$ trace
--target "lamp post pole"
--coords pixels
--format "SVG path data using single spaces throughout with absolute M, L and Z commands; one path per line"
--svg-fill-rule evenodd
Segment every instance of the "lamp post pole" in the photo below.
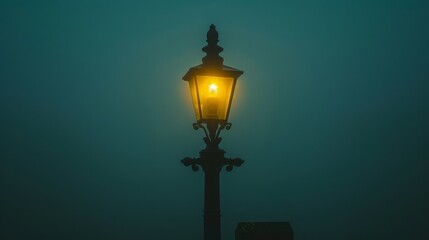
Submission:
M 220 193 L 219 174 L 225 165 L 227 172 L 232 171 L 233 167 L 238 167 L 245 162 L 239 158 L 224 158 L 225 151 L 219 148 L 219 144 L 222 139 L 219 135 L 222 130 L 231 128 L 231 123 L 227 122 L 227 112 L 225 119 L 199 119 L 193 126 L 195 130 L 202 128 L 205 134 L 204 141 L 206 145 L 205 149 L 201 150 L 198 158 L 185 158 L 181 161 L 186 167 L 191 166 L 193 171 L 198 171 L 201 166 L 205 176 L 204 195 L 204 240 L 221 240 L 220 201 Z M 223 49 L 217 45 L 218 39 L 218 33 L 212 24 L 207 34 L 207 45 L 202 50 L 208 54 L 203 59 L 203 64 L 191 69 L 183 79 L 186 80 L 189 73 L 193 71 L 210 72 L 218 71 L 224 74 L 228 74 L 236 78 L 244 72 L 223 65 L 223 58 L 218 55 Z M 228 113 L 232 97 L 232 92 L 231 95 L 227 111 Z M 234 92 L 235 81 L 231 91 Z M 201 105 L 200 107 L 199 112 L 201 115 Z M 197 100 L 198 104 L 200 104 L 200 100 Z
M 207 123 L 208 134 L 204 139 L 207 147 L 200 152 L 200 158 L 183 158 L 182 163 L 186 166 L 192 166 L 193 171 L 199 171 L 199 166 L 203 169 L 205 176 L 204 205 L 204 240 L 221 240 L 220 202 L 220 192 L 219 175 L 221 170 L 225 165 L 227 171 L 232 171 L 234 166 L 238 167 L 245 162 L 239 158 L 224 158 L 225 151 L 219 148 L 219 145 L 221 138 L 217 136 L 222 129 L 230 127 L 230 124 Z M 198 129 L 202 125 L 193 125 Z M 213 140 L 210 136 L 214 136 Z

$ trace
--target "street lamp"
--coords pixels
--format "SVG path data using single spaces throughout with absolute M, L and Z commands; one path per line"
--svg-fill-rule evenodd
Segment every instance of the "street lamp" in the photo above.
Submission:
M 220 139 L 219 135 L 222 130 L 231 128 L 231 123 L 228 122 L 228 117 L 238 76 L 243 75 L 243 71 L 227 66 L 223 65 L 223 58 L 218 55 L 224 49 L 217 45 L 218 41 L 218 33 L 213 23 L 207 33 L 207 45 L 201 49 L 207 54 L 202 60 L 204 63 L 190 68 L 183 78 L 189 85 L 190 89 L 197 122 L 193 124 L 194 130 L 203 129 L 205 134 L 204 141 L 206 144 L 206 148 L 200 151 L 200 158 L 184 158 L 181 162 L 186 166 L 192 166 L 193 171 L 199 171 L 199 166 L 204 170 L 205 179 L 204 202 L 204 240 L 221 240 L 220 211 L 220 197 L 219 174 L 224 165 L 227 171 L 231 171 L 234 166 L 239 167 L 244 161 L 239 158 L 224 158 L 225 151 L 219 148 Z

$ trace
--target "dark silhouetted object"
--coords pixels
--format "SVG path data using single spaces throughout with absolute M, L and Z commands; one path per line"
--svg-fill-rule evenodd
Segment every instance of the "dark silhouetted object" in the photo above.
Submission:
M 235 240 L 293 240 L 293 231 L 291 225 L 287 222 L 242 222 L 237 225 L 235 233 Z
M 206 144 L 206 148 L 200 151 L 200 158 L 185 158 L 181 161 L 186 167 L 191 166 L 193 171 L 198 171 L 201 166 L 205 176 L 204 195 L 204 240 L 221 240 L 220 192 L 219 175 L 224 166 L 227 171 L 232 171 L 234 167 L 238 167 L 242 165 L 244 161 L 239 158 L 228 158 L 224 157 L 225 151 L 219 148 L 219 144 L 222 139 L 219 135 L 222 130 L 231 128 L 231 123 L 228 122 L 228 117 L 237 78 L 244 72 L 228 66 L 223 65 L 223 58 L 218 55 L 224 49 L 217 45 L 218 41 L 218 33 L 214 25 L 212 24 L 207 34 L 207 43 L 209 44 L 202 49 L 207 55 L 202 59 L 203 64 L 190 68 L 183 78 L 190 86 L 197 122 L 193 124 L 194 130 L 203 129 L 205 134 L 204 141 Z

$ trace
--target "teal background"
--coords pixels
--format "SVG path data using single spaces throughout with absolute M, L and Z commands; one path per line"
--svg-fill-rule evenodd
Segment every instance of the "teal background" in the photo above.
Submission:
M 247 162 L 231 173 L 221 172 L 222 239 L 234 239 L 234 226 L 241 221 L 290 221 L 297 240 L 324 239 L 429 239 L 429 146 L 429 3 L 425 1 L 89 1 L 0 1 L 0 239 L 202 239 L 203 174 L 184 167 L 179 161 L 185 156 L 196 157 L 203 146 L 203 131 L 193 131 L 194 116 L 187 84 L 181 78 L 189 67 L 200 64 L 207 30 L 213 22 L 218 28 L 225 64 L 242 70 L 246 73 L 239 79 L 230 117 L 233 128 L 223 133 L 224 140 L 221 145 L 229 157 L 241 157 Z

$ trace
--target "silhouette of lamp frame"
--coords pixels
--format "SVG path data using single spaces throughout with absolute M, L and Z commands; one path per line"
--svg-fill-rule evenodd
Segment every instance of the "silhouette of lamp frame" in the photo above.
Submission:
M 224 158 L 225 151 L 219 148 L 219 144 L 222 139 L 219 135 L 222 130 L 229 130 L 232 125 L 228 120 L 230 110 L 237 80 L 239 76 L 243 74 L 243 71 L 224 65 L 223 64 L 223 58 L 218 55 L 223 51 L 222 47 L 218 46 L 218 33 L 213 23 L 207 33 L 207 45 L 201 49 L 207 54 L 202 60 L 202 64 L 190 68 L 187 73 L 183 76 L 183 80 L 188 81 L 190 89 L 197 122 L 193 124 L 194 130 L 203 129 L 205 134 L 204 141 L 206 144 L 206 148 L 200 151 L 200 158 L 192 158 L 186 157 L 181 161 L 186 167 L 191 166 L 193 171 L 198 171 L 201 166 L 205 176 L 204 201 L 204 240 L 221 240 L 220 209 L 220 192 L 219 175 L 221 170 L 225 165 L 227 171 L 232 171 L 233 167 L 239 167 L 245 162 L 239 158 Z

